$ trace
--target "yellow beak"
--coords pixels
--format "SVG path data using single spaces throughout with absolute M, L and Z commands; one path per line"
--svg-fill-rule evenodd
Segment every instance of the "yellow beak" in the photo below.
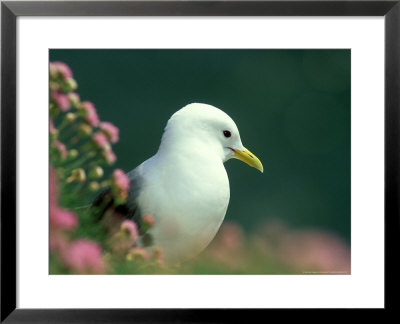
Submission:
M 231 148 L 231 149 L 234 153 L 234 157 L 244 162 L 250 166 L 255 168 L 259 170 L 259 171 L 263 173 L 263 166 L 260 160 L 252 153 L 247 149 L 245 147 L 245 150 L 243 151 L 238 150 L 234 149 Z

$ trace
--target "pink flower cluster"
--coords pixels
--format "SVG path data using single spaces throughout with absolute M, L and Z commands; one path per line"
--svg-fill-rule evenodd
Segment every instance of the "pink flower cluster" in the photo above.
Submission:
M 82 103 L 80 108 L 82 109 L 84 117 L 87 123 L 92 126 L 95 127 L 99 126 L 100 122 L 100 120 L 98 116 L 97 111 L 93 103 L 89 102 L 90 101 L 86 101 Z
M 119 132 L 118 128 L 111 123 L 107 122 L 101 122 L 99 125 L 100 132 L 96 132 L 93 136 L 93 142 L 96 148 L 100 149 L 103 158 L 107 164 L 111 165 L 116 161 L 116 157 L 114 153 L 111 149 L 111 143 L 116 143 L 119 139 Z
M 111 165 L 116 162 L 116 156 L 114 152 L 112 151 L 110 142 L 108 141 L 107 137 L 104 133 L 100 132 L 97 132 L 93 135 L 92 140 L 94 145 L 100 152 L 106 164 Z
M 120 169 L 116 169 L 113 173 L 113 184 L 117 189 L 121 191 L 125 191 L 129 190 L 130 185 L 130 181 L 127 175 Z
M 98 132 L 93 135 L 93 141 L 96 147 L 100 149 L 101 150 L 108 150 L 110 149 L 110 145 L 108 141 L 106 136 L 102 133 Z
M 73 273 L 87 274 L 90 273 L 105 273 L 107 269 L 106 263 L 103 257 L 100 245 L 92 241 L 81 239 L 74 241 L 70 240 L 68 233 L 76 229 L 78 225 L 78 216 L 73 212 L 63 208 L 58 205 L 58 190 L 55 170 L 51 167 L 50 172 L 49 194 L 50 214 L 50 251 L 55 254 L 64 267 Z
M 73 74 L 71 70 L 68 65 L 62 62 L 50 62 L 50 75 L 56 77 L 61 77 L 62 79 L 66 79 L 73 78 Z
M 280 255 L 285 260 L 305 272 L 313 272 L 317 271 L 337 273 L 350 273 L 350 252 L 344 243 L 338 238 L 327 232 L 316 229 L 302 230 L 294 231 L 289 235 L 283 239 L 280 248 Z
M 120 227 L 121 229 L 121 231 L 125 231 L 128 235 L 130 241 L 132 245 L 136 242 L 139 237 L 139 233 L 136 225 L 133 221 L 129 220 L 124 220 L 126 221 L 123 221 Z
M 115 154 L 112 150 L 108 150 L 104 152 L 103 153 L 103 157 L 105 161 L 108 165 L 110 165 L 114 164 L 117 158 Z
M 72 230 L 76 228 L 78 224 L 78 220 L 76 214 L 66 209 L 57 206 L 50 209 L 50 226 L 66 230 Z
M 315 228 L 301 229 L 291 229 L 285 224 L 279 221 L 272 221 L 265 225 L 260 235 L 262 245 L 260 245 L 268 255 L 276 258 L 302 273 L 320 273 L 322 272 L 350 274 L 350 249 L 341 239 L 332 233 L 324 230 Z
M 70 135 L 75 134 L 71 141 L 75 146 L 79 146 L 79 143 L 86 142 L 88 136 L 92 136 L 92 149 L 97 149 L 97 154 L 99 154 L 99 163 L 110 165 L 114 164 L 117 158 L 110 145 L 117 143 L 119 139 L 119 129 L 110 122 L 101 122 L 94 104 L 89 101 L 85 101 L 81 102 L 79 95 L 75 92 L 76 84 L 71 69 L 64 62 L 50 62 L 50 130 L 52 145 L 58 152 L 58 156 L 61 160 L 65 160 L 68 154 L 67 147 L 63 144 L 68 142 L 63 139 L 63 143 L 59 140 L 66 133 L 65 128 Z M 58 125 L 54 125 L 57 120 Z
M 119 231 L 117 232 L 110 238 L 109 243 L 111 250 L 116 254 L 125 256 L 131 248 L 133 248 L 139 237 L 139 234 L 136 223 L 130 220 L 124 220 L 120 225 Z
M 49 124 L 49 131 L 51 135 L 55 135 L 57 134 L 57 130 L 55 129 L 53 121 L 50 119 Z
M 210 258 L 225 267 L 247 273 L 249 265 L 254 272 L 262 271 L 266 268 L 270 271 L 277 267 L 278 271 L 287 271 L 300 274 L 311 273 L 350 274 L 350 249 L 343 241 L 333 234 L 320 229 L 292 229 L 280 221 L 270 221 L 259 228 L 256 234 L 247 237 L 240 226 L 233 223 L 225 222 L 212 243 L 203 255 L 208 263 Z M 268 269 L 268 264 L 274 265 Z
M 109 254 L 103 254 L 101 245 L 82 236 L 79 226 L 87 226 L 86 222 L 79 222 L 79 217 L 83 217 L 80 211 L 75 212 L 59 205 L 58 194 L 58 189 L 68 194 L 68 201 L 78 206 L 83 196 L 111 187 L 111 198 L 114 203 L 105 213 L 112 216 L 110 230 L 104 226 L 109 235 L 103 243 L 108 245 L 109 250 L 119 257 L 135 260 L 149 258 L 146 251 L 136 246 L 139 236 L 137 225 L 132 221 L 119 218 L 115 207 L 125 203 L 128 196 L 130 181 L 127 175 L 121 169 L 116 169 L 108 179 L 104 179 L 103 165 L 113 165 L 116 160 L 116 156 L 111 146 L 119 141 L 119 129 L 111 123 L 100 120 L 95 105 L 89 101 L 81 101 L 80 97 L 75 91 L 77 87 L 72 71 L 64 62 L 51 62 L 50 67 L 50 119 L 49 123 L 50 143 L 50 165 L 57 167 L 57 173 L 52 167 L 50 175 L 50 251 L 56 261 L 56 265 L 64 267 L 67 272 L 80 274 L 93 273 L 104 273 L 110 270 Z M 154 219 L 149 215 L 143 223 L 150 227 L 154 225 Z M 59 174 L 59 184 L 55 179 Z M 158 259 L 162 258 L 161 253 Z
M 227 266 L 231 268 L 239 268 L 248 262 L 245 259 L 246 254 L 245 247 L 245 237 L 243 231 L 241 227 L 234 223 L 224 223 L 221 228 L 216 238 L 213 242 L 211 247 L 208 252 L 214 260 Z
M 102 251 L 100 246 L 96 243 L 92 241 L 84 239 L 80 239 L 70 243 L 67 249 L 64 249 L 61 254 L 62 260 L 66 267 L 72 270 L 76 273 L 81 274 L 99 274 L 107 272 L 107 267 L 102 255 Z
M 150 256 L 148 251 L 141 247 L 137 246 L 137 244 L 139 237 L 139 232 L 136 223 L 130 220 L 125 220 L 120 223 L 119 230 L 111 237 L 108 243 L 110 248 L 114 255 L 125 257 L 126 261 L 140 261 L 147 260 L 151 259 L 152 263 L 161 267 L 165 267 L 164 256 L 163 251 L 158 247 L 153 248 Z
M 50 95 L 51 103 L 53 103 L 55 108 L 58 108 L 60 111 L 65 112 L 69 110 L 71 105 L 70 101 L 67 95 L 68 92 L 76 88 L 76 82 L 73 78 L 73 75 L 71 70 L 65 63 L 61 62 L 51 62 L 49 71 L 50 73 Z
M 150 214 L 146 214 L 142 216 L 142 223 L 149 228 L 153 227 L 155 223 L 155 221 L 154 217 Z
M 62 143 L 58 140 L 54 140 L 52 144 L 53 147 L 55 148 L 59 155 L 62 160 L 66 159 L 66 158 L 68 154 L 65 144 Z
M 119 140 L 119 129 L 111 123 L 109 122 L 104 122 L 100 123 L 100 128 L 102 131 L 107 137 L 110 142 L 114 144 L 118 142 Z
M 131 261 L 141 260 L 145 260 L 149 259 L 149 255 L 147 251 L 143 248 L 137 247 L 133 247 L 135 248 L 131 248 L 126 255 L 126 260 Z
M 62 208 L 58 204 L 58 199 L 57 176 L 56 171 L 51 167 L 49 177 L 49 210 L 50 232 L 50 247 L 52 251 L 59 246 L 59 241 L 65 241 L 65 231 L 69 231 L 76 228 L 78 224 L 78 220 L 76 214 L 72 212 Z M 65 246 L 65 244 L 61 244 L 61 246 Z
M 128 197 L 128 192 L 130 185 L 130 181 L 127 175 L 120 169 L 115 169 L 112 175 L 112 190 L 114 197 L 114 201 L 115 205 L 119 205 L 125 203 L 125 202 Z
M 57 106 L 59 107 L 62 112 L 65 112 L 69 110 L 70 108 L 70 103 L 69 99 L 67 95 L 57 90 L 56 90 L 51 93 L 51 95 L 52 99 Z

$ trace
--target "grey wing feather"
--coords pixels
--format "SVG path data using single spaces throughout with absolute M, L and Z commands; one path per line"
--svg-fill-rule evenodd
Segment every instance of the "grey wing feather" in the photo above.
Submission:
M 130 190 L 129 188 L 127 203 L 119 206 L 115 207 L 115 211 L 120 215 L 124 215 L 124 218 L 130 219 L 134 221 L 138 224 L 140 224 L 141 214 L 139 206 L 137 201 L 142 185 L 143 181 L 138 171 L 138 168 L 136 168 L 127 174 L 130 180 Z M 101 218 L 106 210 L 113 207 L 113 199 L 109 199 L 110 195 L 110 188 L 100 193 L 93 202 L 91 206 L 95 208 L 101 206 L 102 206 L 99 216 Z M 108 202 L 104 205 L 104 201 Z
M 141 214 L 140 207 L 137 200 L 143 185 L 143 178 L 141 177 L 137 167 L 131 171 L 127 174 L 130 180 L 130 184 L 129 195 L 127 204 L 128 210 L 127 218 L 131 219 L 139 223 L 141 219 Z
M 122 215 L 124 218 L 133 220 L 137 224 L 139 228 L 139 232 L 141 236 L 141 244 L 144 246 L 149 246 L 153 244 L 153 239 L 151 234 L 147 233 L 145 228 L 143 226 L 141 219 L 142 217 L 140 207 L 138 202 L 138 198 L 143 187 L 144 182 L 144 178 L 142 177 L 140 172 L 142 164 L 127 174 L 129 178 L 130 182 L 130 190 L 129 188 L 127 203 L 113 207 L 113 199 L 107 201 L 107 196 L 110 197 L 110 188 L 104 191 L 93 201 L 92 207 L 102 206 L 106 200 L 107 202 L 99 216 L 101 220 L 106 210 L 110 208 L 115 208 L 113 209 L 118 215 Z

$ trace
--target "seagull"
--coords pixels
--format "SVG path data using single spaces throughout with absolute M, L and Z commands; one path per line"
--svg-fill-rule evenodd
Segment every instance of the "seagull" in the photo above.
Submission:
M 168 121 L 163 133 L 160 146 L 156 154 L 128 173 L 130 181 L 130 188 L 127 206 L 128 210 L 128 217 L 132 219 L 139 219 L 145 215 L 152 215 L 156 224 L 147 231 L 143 241 L 148 241 L 143 245 L 160 247 L 166 262 L 179 263 L 193 258 L 206 248 L 214 238 L 224 219 L 228 207 L 230 196 L 229 178 L 223 163 L 233 158 L 238 159 L 263 172 L 263 165 L 257 157 L 243 146 L 238 129 L 234 121 L 223 111 L 211 105 L 200 103 L 191 103 L 174 113 Z

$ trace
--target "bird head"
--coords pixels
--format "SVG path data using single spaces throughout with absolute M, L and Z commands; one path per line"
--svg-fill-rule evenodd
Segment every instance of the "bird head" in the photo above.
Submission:
M 202 153 L 213 154 L 217 155 L 224 162 L 232 158 L 238 159 L 255 168 L 263 173 L 263 166 L 260 160 L 256 156 L 243 146 L 237 126 L 230 116 L 221 110 L 213 106 L 200 103 L 193 103 L 184 107 L 173 114 L 169 121 L 164 132 L 162 142 L 185 143 L 185 147 L 189 147 L 195 151 L 202 151 Z

